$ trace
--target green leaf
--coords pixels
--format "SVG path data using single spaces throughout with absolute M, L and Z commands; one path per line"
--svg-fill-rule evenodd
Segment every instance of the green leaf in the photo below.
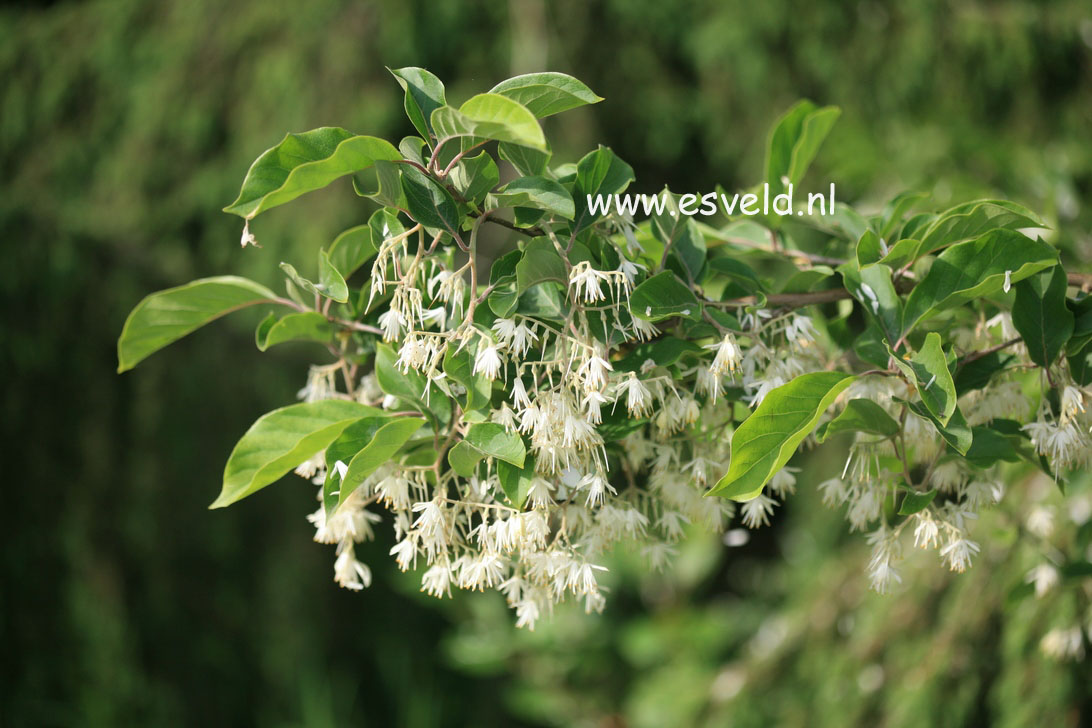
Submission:
M 985 387 L 990 381 L 993 376 L 1003 370 L 1015 357 L 1010 354 L 1004 354 L 995 351 L 968 361 L 960 363 L 954 376 L 957 395 Z
M 274 482 L 288 472 L 327 447 L 352 423 L 361 418 L 382 413 L 374 408 L 344 400 L 322 400 L 287 406 L 268 413 L 259 418 L 236 444 L 225 467 L 221 494 L 209 508 L 220 508 L 231 504 Z
M 1082 350 L 1088 343 L 1092 342 L 1092 296 L 1084 295 L 1080 298 L 1068 301 L 1067 306 L 1071 311 L 1074 321 L 1074 330 L 1070 339 L 1066 346 L 1067 354 L 1074 354 Z
M 352 179 L 355 193 L 359 196 L 375 200 L 379 204 L 388 207 L 405 208 L 405 199 L 401 184 L 401 165 L 383 160 L 377 160 L 374 166 L 374 181 L 366 179 L 360 174 L 355 174 Z
M 899 231 L 898 236 L 899 239 L 913 239 L 918 240 L 920 246 L 920 239 L 939 216 L 935 214 L 922 212 L 915 215 L 908 220 Z
M 584 83 L 566 74 L 553 72 L 523 74 L 497 84 L 490 93 L 500 94 L 520 103 L 539 118 L 545 117 L 587 104 L 594 104 L 604 100 L 589 89 Z
M 810 101 L 802 100 L 789 109 L 778 121 L 769 138 L 766 161 L 766 179 L 772 191 L 782 189 L 781 177 L 787 177 L 791 184 L 798 184 L 818 152 L 819 148 L 842 111 L 833 106 L 818 108 Z
M 865 329 L 852 343 L 852 351 L 863 361 L 869 363 L 880 369 L 887 369 L 890 358 L 890 345 L 886 343 L 884 333 L 873 320 Z
M 501 159 L 507 161 L 514 166 L 519 174 L 523 176 L 541 176 L 546 170 L 551 154 L 547 146 L 547 151 L 541 151 L 524 146 L 501 142 L 498 145 L 498 153 Z
M 371 230 L 371 238 L 373 246 L 377 252 L 386 241 L 394 237 L 401 235 L 405 232 L 405 228 L 398 216 L 397 211 L 389 208 L 384 208 L 375 211 L 369 219 L 368 225 Z
M 909 238 L 897 241 L 882 258 L 880 262 L 894 269 L 900 269 L 914 261 L 921 255 L 922 243 L 916 239 Z
M 474 475 L 478 464 L 485 456 L 463 440 L 453 446 L 447 453 L 447 459 L 450 466 L 455 473 L 464 478 L 468 478 Z
M 470 427 L 464 439 L 448 452 L 448 462 L 456 472 L 466 478 L 472 475 L 477 464 L 483 458 L 490 457 L 506 462 L 521 469 L 525 466 L 526 449 L 522 440 L 517 434 L 507 431 L 503 426 L 493 423 L 476 423 Z
M 337 439 L 326 448 L 327 474 L 323 489 L 323 499 L 327 514 L 331 514 L 374 472 L 382 465 L 391 460 L 401 448 L 426 422 L 425 418 L 379 416 L 360 419 L 346 427 Z M 340 460 L 347 468 L 344 477 L 339 476 L 335 465 Z
M 334 332 L 334 328 L 329 320 L 319 312 L 309 311 L 289 314 L 279 319 L 271 312 L 260 324 L 256 331 L 256 344 L 259 350 L 264 351 L 273 346 L 290 341 L 310 341 L 324 343 L 330 341 Z
M 885 252 L 881 243 L 881 239 L 871 230 L 867 230 L 859 240 L 856 247 L 856 256 L 859 268 L 863 268 L 868 265 L 879 262 L 884 256 Z
M 965 454 L 973 443 L 973 433 L 958 407 L 954 411 L 951 417 L 946 425 L 942 424 L 927 408 L 920 403 L 897 399 L 910 409 L 916 415 L 930 421 L 944 440 L 955 450 L 961 454 Z
M 651 227 L 654 237 L 666 247 L 671 247 L 671 253 L 677 257 L 691 280 L 697 280 L 705 264 L 707 251 L 705 240 L 697 224 L 692 217 L 683 215 L 679 212 L 676 196 L 665 189 L 663 193 L 665 201 L 664 212 L 654 214 L 651 220 Z
M 392 348 L 384 343 L 376 345 L 375 372 L 380 387 L 384 393 L 398 398 L 410 405 L 432 415 L 441 423 L 450 422 L 451 412 L 450 400 L 440 391 L 430 390 L 426 398 L 426 382 L 423 376 L 414 370 L 404 374 L 396 365 L 397 356 Z
M 985 426 L 974 426 L 973 431 L 973 442 L 966 452 L 965 457 L 970 464 L 978 468 L 987 468 L 993 466 L 999 461 L 1018 462 L 1021 458 L 1009 437 Z
M 759 406 L 736 430 L 731 440 L 731 458 L 728 473 L 705 495 L 715 495 L 743 501 L 757 497 L 769 479 L 787 463 L 799 445 L 813 429 L 823 413 L 844 389 L 855 380 L 855 376 L 839 372 L 816 372 L 801 375 L 768 393 Z
M 674 316 L 683 316 L 696 321 L 701 319 L 701 309 L 697 299 L 690 288 L 685 284 L 671 271 L 662 271 L 639 284 L 631 293 L 629 307 L 632 315 L 653 322 Z
M 426 227 L 444 231 L 457 237 L 460 226 L 460 217 L 457 205 L 451 194 L 437 182 L 414 167 L 407 166 L 402 175 L 402 184 L 406 197 L 407 208 L 412 218 Z
M 1067 351 L 1067 362 L 1070 372 L 1076 383 L 1082 386 L 1086 386 L 1092 383 L 1092 342 L 1088 342 L 1081 349 L 1071 352 Z
M 928 196 L 926 192 L 916 191 L 908 191 L 899 194 L 886 205 L 881 217 L 882 223 L 879 228 L 878 232 L 879 238 L 890 239 L 904 216 L 915 204 Z
M 615 364 L 615 370 L 620 371 L 639 371 L 645 362 L 651 360 L 658 366 L 671 366 L 688 354 L 697 355 L 702 353 L 702 347 L 689 341 L 670 336 L 664 336 L 651 341 L 639 344 L 619 362 Z
M 940 334 L 931 331 L 926 337 L 922 347 L 909 359 L 889 351 L 895 363 L 906 376 L 915 383 L 920 397 L 927 408 L 941 425 L 947 425 L 956 407 L 956 394 L 955 385 L 942 347 Z
M 588 198 L 598 195 L 615 194 L 622 192 L 635 178 L 632 168 L 613 153 L 608 147 L 601 147 L 583 157 L 577 164 L 577 172 L 573 192 L 573 197 L 576 213 L 573 219 L 573 231 L 574 235 L 589 227 L 602 216 L 598 213 L 593 213 L 588 204 Z
M 448 377 L 462 386 L 466 391 L 465 398 L 461 404 L 464 411 L 476 410 L 486 407 L 490 402 L 492 387 L 491 381 L 482 375 L 473 375 L 473 361 L 468 348 L 456 351 L 453 347 L 449 347 L 445 354 L 443 362 L 443 370 Z
M 929 253 L 945 246 L 979 237 L 989 231 L 999 229 L 1014 229 L 1036 227 L 1045 227 L 1045 223 L 1031 211 L 1015 203 L 1001 200 L 979 200 L 958 205 L 941 214 L 923 233 L 920 254 Z
M 847 403 L 845 408 L 832 420 L 820 426 L 816 433 L 816 440 L 821 443 L 830 436 L 842 432 L 851 431 L 874 435 L 884 438 L 894 437 L 899 431 L 899 425 L 881 406 L 870 400 L 862 399 L 852 399 Z
M 835 271 L 828 266 L 818 265 L 796 272 L 786 280 L 781 289 L 780 293 L 800 293 L 809 292 L 816 289 L 817 285 L 834 275 Z
M 223 211 L 251 219 L 265 210 L 290 201 L 301 195 L 324 187 L 337 178 L 360 171 L 372 166 L 376 160 L 396 161 L 402 157 L 389 142 L 375 137 L 354 135 L 344 129 L 333 127 L 324 127 L 299 134 L 288 134 L 281 143 L 263 153 L 252 165 L 245 178 L 238 198 Z
M 994 230 L 977 239 L 951 246 L 938 256 L 925 276 L 907 298 L 903 318 L 903 332 L 908 331 L 920 321 L 939 311 L 959 305 L 971 300 L 995 294 L 1002 289 L 1008 271 L 1011 283 L 1016 283 L 1057 263 L 1058 251 L 1040 240 L 1033 240 L 1012 230 Z
M 521 468 L 525 465 L 526 449 L 522 440 L 519 435 L 508 431 L 501 425 L 493 423 L 479 423 L 471 426 L 463 440 L 487 457 L 493 457 Z
M 314 295 L 319 295 L 343 303 L 348 300 L 348 290 L 344 279 L 331 262 L 326 252 L 319 250 L 319 267 L 320 279 L 319 283 L 315 283 L 301 276 L 291 264 L 284 262 L 280 263 L 280 267 L 296 286 Z
M 1050 366 L 1065 346 L 1074 331 L 1074 314 L 1066 307 L 1067 275 L 1060 265 L 1050 270 L 1027 278 L 1015 285 L 1015 296 L 1011 313 L 1013 325 L 1022 337 L 1033 362 L 1045 368 Z
M 330 262 L 340 273 L 344 279 L 349 277 L 365 262 L 377 252 L 372 241 L 372 232 L 369 225 L 365 224 L 356 226 L 344 231 L 335 238 L 330 247 L 328 253 Z
M 398 149 L 405 160 L 412 161 L 422 166 L 426 166 L 428 160 L 426 159 L 427 149 L 427 144 L 424 138 L 412 135 L 403 138 L 399 143 Z
M 766 290 L 755 272 L 750 266 L 732 257 L 724 256 L 715 256 L 708 259 L 706 267 L 706 278 L 713 274 L 724 276 L 743 288 L 749 293 Z
M 251 305 L 269 302 L 278 297 L 268 288 L 244 278 L 232 276 L 222 276 L 196 280 L 184 285 L 148 295 L 131 311 L 125 323 L 117 344 L 119 373 L 131 369 L 148 356 L 206 324 L 224 315 Z
M 477 156 L 463 159 L 452 171 L 450 177 L 452 183 L 463 199 L 473 203 L 479 205 L 486 199 L 486 195 L 499 183 L 499 171 L 496 164 L 490 155 L 483 151 Z
M 496 285 L 516 280 L 518 263 L 523 259 L 524 252 L 519 250 L 512 250 L 498 258 L 494 261 L 490 269 L 489 281 L 490 285 Z
M 491 139 L 532 148 L 542 151 L 546 150 L 545 138 L 538 121 L 528 109 L 519 103 L 499 94 L 487 93 L 471 97 L 457 110 L 449 106 L 443 106 L 432 111 L 431 122 L 438 139 L 444 140 L 462 137 L 471 137 L 477 139 Z
M 557 322 L 565 321 L 568 313 L 568 309 L 565 302 L 565 287 L 553 281 L 545 281 L 538 285 L 534 285 L 520 295 L 516 311 L 522 315 Z
M 573 200 L 567 190 L 557 182 L 541 177 L 523 177 L 513 181 L 496 193 L 489 196 L 488 207 L 531 207 L 570 220 L 576 215 Z
M 537 238 L 530 241 L 527 245 L 520 260 L 515 268 L 518 294 L 522 294 L 534 286 L 545 281 L 554 281 L 564 286 L 568 286 L 568 277 L 564 262 L 554 247 L 553 243 L 547 238 Z
M 522 469 L 503 460 L 497 461 L 497 472 L 501 487 L 511 504 L 518 509 L 523 508 L 530 491 L 532 482 L 535 477 L 535 460 L 533 454 L 527 454 L 524 465 Z
M 892 280 L 892 271 L 888 266 L 881 264 L 866 265 L 858 269 L 851 263 L 840 267 L 846 289 L 860 302 L 866 313 L 879 327 L 888 343 L 893 343 L 897 341 L 901 332 L 902 308 L 903 302 L 896 292 Z
M 389 69 L 405 91 L 405 110 L 408 117 L 422 137 L 427 138 L 433 134 L 429 124 L 429 120 L 434 110 L 446 105 L 445 90 L 443 83 L 429 71 L 416 67 L 406 67 L 399 69 Z
M 926 508 L 935 498 L 937 494 L 937 490 L 933 489 L 924 493 L 913 491 L 907 492 L 898 510 L 898 515 L 907 516 L 915 514 Z
M 337 302 L 344 303 L 348 301 L 348 288 L 343 277 L 331 260 L 326 251 L 319 250 L 319 279 L 318 290 L 328 297 Z

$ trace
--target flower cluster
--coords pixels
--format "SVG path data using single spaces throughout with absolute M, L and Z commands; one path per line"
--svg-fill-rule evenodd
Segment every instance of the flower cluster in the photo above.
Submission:
M 518 625 L 531 627 L 567 598 L 601 611 L 607 553 L 620 544 L 644 554 L 653 568 L 664 568 L 687 528 L 763 527 L 798 486 L 792 453 L 830 438 L 847 448 L 842 469 L 819 486 L 825 503 L 843 508 L 852 530 L 865 532 L 873 553 L 866 571 L 878 592 L 896 588 L 908 547 L 933 550 L 946 567 L 960 573 L 989 552 L 973 529 L 979 512 L 1004 500 L 1015 462 L 1059 480 L 1092 464 L 1092 279 L 1063 271 L 1053 246 L 1020 231 L 1046 226 L 1033 212 L 1007 201 L 983 200 L 913 215 L 902 197 L 871 217 L 845 207 L 832 216 L 725 220 L 720 226 L 683 216 L 674 194 L 645 222 L 592 203 L 627 189 L 634 171 L 605 146 L 570 164 L 553 161 L 538 118 L 602 100 L 576 79 L 554 72 L 516 77 L 456 108 L 447 105 L 441 80 L 417 68 L 393 70 L 406 93 L 405 108 L 418 133 L 398 145 L 328 127 L 290 136 L 255 161 L 230 212 L 243 218 L 242 248 L 259 247 L 251 223 L 258 214 L 350 173 L 374 172 L 376 190 L 357 180 L 357 191 L 380 204 L 367 223 L 343 232 L 320 256 L 317 283 L 285 264 L 287 298 L 241 277 L 210 278 L 148 296 L 129 317 L 117 348 L 122 371 L 203 323 L 248 305 L 286 306 L 285 316 L 267 315 L 255 334 L 259 349 L 294 340 L 321 344 L 334 361 L 313 367 L 297 404 L 266 414 L 244 435 L 228 463 L 217 508 L 245 498 L 291 469 L 319 486 L 319 508 L 309 516 L 317 541 L 335 546 L 335 581 L 362 590 L 373 578 L 356 549 L 385 523 L 393 532 L 392 556 L 400 569 L 420 572 L 422 591 L 441 598 L 459 589 L 500 591 L 515 611 Z M 830 123 L 807 123 L 824 111 L 802 101 L 770 133 L 770 180 L 797 178 Z M 1066 560 L 1054 554 L 1027 574 L 1029 587 L 1042 596 L 1056 591 Z M 1081 646 L 1068 626 L 1043 644 L 1052 654 L 1074 656 Z M 1027 517 L 1026 532 L 1045 540 L 1053 527 L 1051 510 L 1039 506 Z M 507 235 L 499 248 L 478 245 L 486 224 Z

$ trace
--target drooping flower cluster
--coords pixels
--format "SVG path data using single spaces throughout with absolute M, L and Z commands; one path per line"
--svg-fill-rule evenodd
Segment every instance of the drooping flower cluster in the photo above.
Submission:
M 422 380 L 426 409 L 434 397 L 457 403 L 446 438 L 427 463 L 391 461 L 371 474 L 333 511 L 323 504 L 310 517 L 318 541 L 336 545 L 335 580 L 344 587 L 357 590 L 371 583 L 371 570 L 355 557 L 355 545 L 373 538 L 382 508 L 388 511 L 396 541 L 391 552 L 401 570 L 420 569 L 423 592 L 446 597 L 455 589 L 500 590 L 517 614 L 517 624 L 531 627 L 564 598 L 579 598 L 588 610 L 601 610 L 606 600 L 600 581 L 605 553 L 621 542 L 636 545 L 654 568 L 664 567 L 689 524 L 723 530 L 736 511 L 732 501 L 702 497 L 728 465 L 728 437 L 739 406 L 757 406 L 765 394 L 799 373 L 819 369 L 826 363 L 813 325 L 804 314 L 751 311 L 733 330 L 716 318 L 703 322 L 702 336 L 713 341 L 681 353 L 655 345 L 670 338 L 654 323 L 631 312 L 628 298 L 645 265 L 626 256 L 640 254 L 640 246 L 619 235 L 616 269 L 601 270 L 585 260 L 573 264 L 558 240 L 555 255 L 568 269 L 568 283 L 553 290 L 568 312 L 562 320 L 514 312 L 500 317 L 466 284 L 476 260 L 457 265 L 453 253 L 421 255 L 427 244 L 419 229 L 395 233 L 380 247 L 372 271 L 370 301 L 386 307 L 377 317 L 382 340 L 395 347 L 397 373 Z M 513 499 L 501 482 L 504 460 L 487 456 L 470 475 L 459 475 L 443 457 L 478 422 L 494 423 L 526 444 L 527 471 L 521 473 L 519 501 Z M 352 389 L 337 390 L 338 367 L 314 367 L 301 399 L 346 398 L 392 410 L 405 409 L 406 401 L 387 392 L 377 371 L 352 380 Z M 748 528 L 766 525 L 777 501 L 765 495 L 742 506 L 741 520 Z M 296 471 L 321 485 L 327 480 L 321 453 Z M 785 468 L 771 483 L 770 492 L 782 498 L 793 490 L 793 469 Z M 465 355 L 470 376 L 452 376 L 451 360 Z M 468 386 L 490 393 L 488 401 L 468 401 Z

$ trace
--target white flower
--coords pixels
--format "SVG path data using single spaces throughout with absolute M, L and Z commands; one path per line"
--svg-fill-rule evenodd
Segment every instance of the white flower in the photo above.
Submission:
M 486 587 L 492 587 L 500 582 L 506 562 L 504 558 L 497 553 L 483 552 L 471 557 L 462 557 L 458 584 L 461 588 L 482 590 Z
M 502 402 L 499 408 L 494 409 L 490 417 L 491 421 L 502 426 L 507 430 L 513 432 L 517 430 L 519 425 L 516 414 L 506 403 Z
M 1034 585 L 1035 594 L 1037 598 L 1041 598 L 1055 586 L 1059 580 L 1059 572 L 1052 564 L 1046 563 L 1042 563 L 1031 569 L 1027 574 L 1025 578 L 1026 582 Z
M 777 472 L 770 480 L 768 485 L 771 493 L 783 499 L 787 495 L 795 493 L 795 486 L 796 482 L 795 473 L 800 472 L 799 468 L 785 466 Z
M 534 477 L 531 482 L 528 495 L 528 504 L 534 509 L 545 508 L 553 504 L 553 500 L 550 494 L 552 489 L 552 485 L 548 480 L 538 477 Z
M 517 618 L 516 624 L 517 628 L 526 627 L 533 632 L 536 623 L 541 615 L 541 611 L 538 602 L 532 599 L 525 599 L 518 602 L 515 607 Z
M 520 409 L 525 409 L 530 406 L 531 402 L 528 396 L 526 388 L 520 376 L 516 376 L 512 385 L 512 394 L 511 396 L 513 404 Z
M 1003 290 L 1006 294 L 1010 291 L 1012 283 L 1011 278 L 1012 270 L 1006 270 L 1004 275 Z
M 915 515 L 919 523 L 914 532 L 914 546 L 921 548 L 935 548 L 938 544 L 938 526 L 931 516 L 928 511 L 922 511 Z
M 366 565 L 355 558 L 354 550 L 350 545 L 340 550 L 334 566 L 336 583 L 345 588 L 358 591 L 370 585 L 372 579 L 370 570 Z
M 813 324 L 809 317 L 797 314 L 794 314 L 789 320 L 785 328 L 786 337 L 790 343 L 800 347 L 804 347 L 815 340 L 817 333 Z
M 714 359 L 708 370 L 715 375 L 720 375 L 735 372 L 739 367 L 742 357 L 742 353 L 731 333 L 727 333 L 719 344 L 708 345 L 704 348 L 717 350 Z
M 684 526 L 690 521 L 682 514 L 673 510 L 665 509 L 662 513 L 658 522 L 657 526 L 663 533 L 666 539 L 670 541 L 676 541 L 680 539 L 684 533 Z
M 594 507 L 602 503 L 605 494 L 608 490 L 611 494 L 617 494 L 617 491 L 612 487 L 604 476 L 600 473 L 594 473 L 586 476 L 580 481 L 580 488 L 588 488 L 588 493 L 585 503 L 586 507 Z
M 584 360 L 577 373 L 584 378 L 584 387 L 586 391 L 601 391 L 606 384 L 607 380 L 608 372 L 613 371 L 613 366 L 607 361 L 599 355 L 593 355 Z
M 502 368 L 502 363 L 496 347 L 490 342 L 483 340 L 476 355 L 472 373 L 476 375 L 480 373 L 491 381 L 496 379 Z
M 589 391 L 583 399 L 582 404 L 587 414 L 588 421 L 593 424 L 600 424 L 602 421 L 601 406 L 609 401 L 604 395 L 597 391 Z
M 880 528 L 868 535 L 868 543 L 873 546 L 873 551 L 869 566 L 869 572 L 872 588 L 879 593 L 887 593 L 893 583 L 901 583 L 901 578 L 892 565 L 892 561 L 898 558 L 901 549 L 895 532 L 882 525 Z
M 1061 415 L 1063 419 L 1069 419 L 1077 417 L 1079 413 L 1084 413 L 1085 409 L 1081 390 L 1071 385 L 1069 385 L 1064 388 L 1061 399 Z
M 1041 639 L 1040 648 L 1046 656 L 1059 661 L 1068 660 L 1078 660 L 1084 657 L 1084 651 L 1082 631 L 1079 625 L 1075 625 L 1069 628 L 1053 628 Z
M 431 567 L 423 574 L 421 591 L 423 591 L 434 597 L 451 596 L 450 583 L 451 585 L 451 570 L 449 565 L 445 564 L 436 564 Z
M 847 497 L 847 492 L 844 482 L 839 478 L 831 478 L 819 484 L 818 488 L 822 496 L 823 503 L 829 507 L 836 505 L 845 501 Z
M 255 236 L 249 231 L 249 219 L 245 220 L 240 242 L 243 249 L 249 245 L 256 247 L 261 247 L 256 240 Z
M 633 315 L 631 319 L 632 338 L 641 341 L 645 341 L 650 340 L 658 334 L 658 329 L 650 322 Z
M 759 494 L 757 497 L 744 503 L 741 509 L 742 513 L 742 521 L 745 526 L 753 529 L 763 526 L 769 525 L 769 518 L 778 502 L 773 499 L 768 497 L 764 494 Z
M 398 310 L 392 308 L 379 316 L 378 322 L 384 332 L 383 337 L 383 341 L 393 341 L 399 338 L 402 329 L 406 323 L 404 318 Z
M 399 567 L 403 572 L 408 570 L 416 561 L 417 550 L 416 545 L 410 537 L 406 537 L 390 549 L 390 555 L 394 556 Z
M 493 323 L 493 329 L 496 333 L 503 346 L 507 347 L 518 358 L 522 358 L 533 342 L 538 340 L 538 335 L 525 322 L 512 319 L 500 318 Z
M 569 287 L 573 289 L 576 298 L 583 298 L 584 303 L 591 304 L 606 298 L 600 284 L 608 279 L 607 275 L 593 268 L 589 262 L 581 261 L 572 268 L 569 279 Z
M 627 259 L 623 259 L 617 270 L 623 290 L 627 296 L 632 290 L 637 274 L 641 271 L 647 270 L 645 266 L 634 263 Z
M 441 331 L 445 330 L 447 311 L 444 307 L 436 307 L 438 308 L 424 309 L 421 312 L 421 322 L 423 326 L 429 323 L 435 323 Z
M 1026 520 L 1026 524 L 1028 531 L 1039 538 L 1046 539 L 1050 537 L 1054 529 L 1054 512 L 1049 506 L 1035 505 L 1031 510 Z
M 873 590 L 881 594 L 889 593 L 892 583 L 899 584 L 902 580 L 896 569 L 892 566 L 889 560 L 883 560 L 875 561 L 870 565 L 869 572 L 871 587 Z
M 617 388 L 619 396 L 625 395 L 625 403 L 630 416 L 637 418 L 647 416 L 651 411 L 651 395 L 648 389 L 640 379 L 631 372 L 628 377 L 618 384 Z
M 708 398 L 715 404 L 722 391 L 721 377 L 713 373 L 707 368 L 698 368 L 696 374 L 696 387 L 699 394 L 702 394 Z
M 961 535 L 957 535 L 950 538 L 949 542 L 940 552 L 941 557 L 947 560 L 949 567 L 952 571 L 963 573 L 970 566 L 972 558 L 979 552 L 980 548 L 976 542 L 966 539 Z

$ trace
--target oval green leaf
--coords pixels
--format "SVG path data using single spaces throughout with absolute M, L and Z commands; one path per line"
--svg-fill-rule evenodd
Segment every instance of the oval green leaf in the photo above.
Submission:
M 938 256 L 925 276 L 907 298 L 903 315 L 902 330 L 907 332 L 920 321 L 936 312 L 962 304 L 973 299 L 992 295 L 1003 289 L 1007 272 L 1011 283 L 1015 283 L 1057 264 L 1058 254 L 1056 249 L 1039 239 L 1031 239 L 1015 231 L 1001 229 L 987 233 L 978 239 L 953 245 Z
M 323 400 L 312 402 L 295 404 L 269 412 L 258 419 L 236 444 L 225 467 L 221 492 L 210 508 L 225 507 L 276 481 L 285 474 L 327 447 L 352 423 L 366 416 L 381 414 L 380 410 L 353 402 L 342 400 Z
M 801 375 L 768 393 L 759 406 L 736 430 L 731 440 L 731 458 L 729 470 L 706 495 L 714 495 L 744 501 L 757 497 L 771 477 L 787 463 L 799 445 L 813 429 L 822 414 L 845 388 L 857 378 L 853 375 L 837 372 L 816 372 Z
M 521 75 L 505 80 L 491 89 L 491 93 L 500 94 L 520 103 L 539 119 L 545 117 L 584 105 L 597 103 L 604 100 L 593 92 L 582 82 L 571 76 L 556 72 L 542 72 Z
M 323 502 L 328 515 L 333 513 L 365 479 L 393 457 L 426 422 L 425 418 L 380 416 L 363 418 L 347 426 L 334 442 L 326 448 L 327 475 L 323 488 Z M 339 474 L 335 465 L 339 460 L 346 465 L 344 478 Z
M 129 370 L 151 354 L 221 316 L 251 305 L 269 302 L 276 299 L 276 295 L 266 287 L 244 278 L 232 276 L 221 276 L 193 281 L 185 285 L 153 293 L 143 299 L 128 316 L 117 344 L 119 373 Z
M 886 438 L 894 437 L 899 431 L 899 425 L 881 406 L 870 400 L 864 399 L 852 399 L 847 403 L 845 408 L 832 420 L 820 426 L 816 434 L 817 441 L 821 443 L 832 435 L 847 431 L 860 432 Z
M 238 198 L 223 210 L 250 220 L 265 210 L 290 201 L 301 195 L 324 187 L 337 178 L 363 170 L 373 165 L 376 160 L 396 161 L 402 157 L 388 141 L 370 136 L 358 136 L 338 127 L 324 127 L 299 134 L 288 134 L 282 142 L 262 154 L 252 165 L 245 178 Z

